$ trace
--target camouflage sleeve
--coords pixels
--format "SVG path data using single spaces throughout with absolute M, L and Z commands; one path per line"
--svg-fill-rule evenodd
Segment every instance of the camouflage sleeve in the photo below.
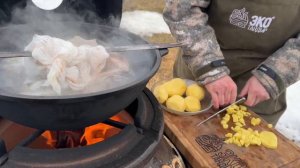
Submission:
M 214 31 L 208 24 L 208 16 L 206 13 L 202 12 L 201 8 L 207 8 L 211 0 L 165 0 L 166 4 L 163 15 L 165 20 L 169 27 L 173 36 L 175 37 L 177 41 L 186 44 L 182 47 L 184 54 L 183 59 L 186 63 L 193 74 L 196 80 L 203 84 L 206 84 L 216 80 L 225 75 L 229 74 L 229 70 L 226 66 L 216 67 L 205 73 L 200 72 L 202 68 L 209 64 L 213 61 L 224 59 L 223 55 L 220 49 L 220 47 L 216 39 Z
M 279 79 L 275 80 L 265 73 L 255 68 L 252 72 L 264 86 L 267 90 L 272 98 L 274 98 L 278 97 L 280 93 L 281 93 L 289 86 L 299 80 L 300 74 L 300 34 L 298 34 L 298 37 L 294 38 L 288 40 L 283 47 L 278 50 L 263 62 L 262 64 L 266 65 L 267 67 L 271 69 L 277 74 Z

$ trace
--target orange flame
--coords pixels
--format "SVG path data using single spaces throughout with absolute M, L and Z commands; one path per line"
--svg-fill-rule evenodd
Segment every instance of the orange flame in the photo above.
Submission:
M 100 123 L 85 128 L 85 129 L 84 133 L 80 139 L 81 144 L 90 145 L 100 142 L 119 133 L 121 130 L 112 126 L 107 125 L 102 123 Z M 42 135 L 42 137 L 46 139 L 46 145 L 52 148 L 55 148 L 56 144 L 58 141 L 55 132 L 51 131 L 45 131 Z M 117 115 L 110 118 L 110 119 L 115 121 L 122 122 L 122 118 L 119 116 Z
M 53 135 L 51 131 L 46 131 L 42 134 L 42 138 L 43 136 L 46 140 L 46 144 L 51 147 L 55 147 L 56 142 L 57 142 L 55 137 Z
M 87 145 L 91 145 L 102 141 L 114 135 L 119 133 L 121 131 L 120 129 L 104 124 L 100 123 L 89 127 L 86 127 L 85 130 L 84 134 L 81 139 L 82 142 L 85 139 L 87 143 Z M 114 117 L 110 118 L 112 120 L 121 122 L 121 118 L 117 116 L 112 116 Z

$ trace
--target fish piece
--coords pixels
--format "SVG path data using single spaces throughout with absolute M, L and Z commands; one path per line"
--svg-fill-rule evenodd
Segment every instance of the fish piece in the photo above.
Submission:
M 32 41 L 25 47 L 25 51 L 32 51 L 32 56 L 38 63 L 47 68 L 48 72 L 47 78 L 47 82 L 51 85 L 53 89 L 57 94 L 61 94 L 62 90 L 64 86 L 73 90 L 82 90 L 105 68 L 106 62 L 109 56 L 104 47 L 99 45 L 94 46 L 86 45 L 75 46 L 71 42 L 63 40 L 58 38 L 52 37 L 45 35 L 34 35 Z

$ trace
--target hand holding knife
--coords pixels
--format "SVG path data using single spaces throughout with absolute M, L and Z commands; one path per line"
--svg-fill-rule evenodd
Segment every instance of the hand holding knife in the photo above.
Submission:
M 243 97 L 239 99 L 235 102 L 220 110 L 206 119 L 196 125 L 197 127 L 209 120 L 216 116 L 217 115 L 227 110 L 231 105 L 241 103 L 245 101 L 246 99 L 247 98 Z

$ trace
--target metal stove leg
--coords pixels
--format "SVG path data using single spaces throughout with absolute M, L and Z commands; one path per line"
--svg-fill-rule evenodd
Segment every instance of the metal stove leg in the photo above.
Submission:
M 7 158 L 8 154 L 7 156 L 7 151 L 5 143 L 1 138 L 0 141 L 0 167 L 2 165 L 7 161 L 8 157 Z

